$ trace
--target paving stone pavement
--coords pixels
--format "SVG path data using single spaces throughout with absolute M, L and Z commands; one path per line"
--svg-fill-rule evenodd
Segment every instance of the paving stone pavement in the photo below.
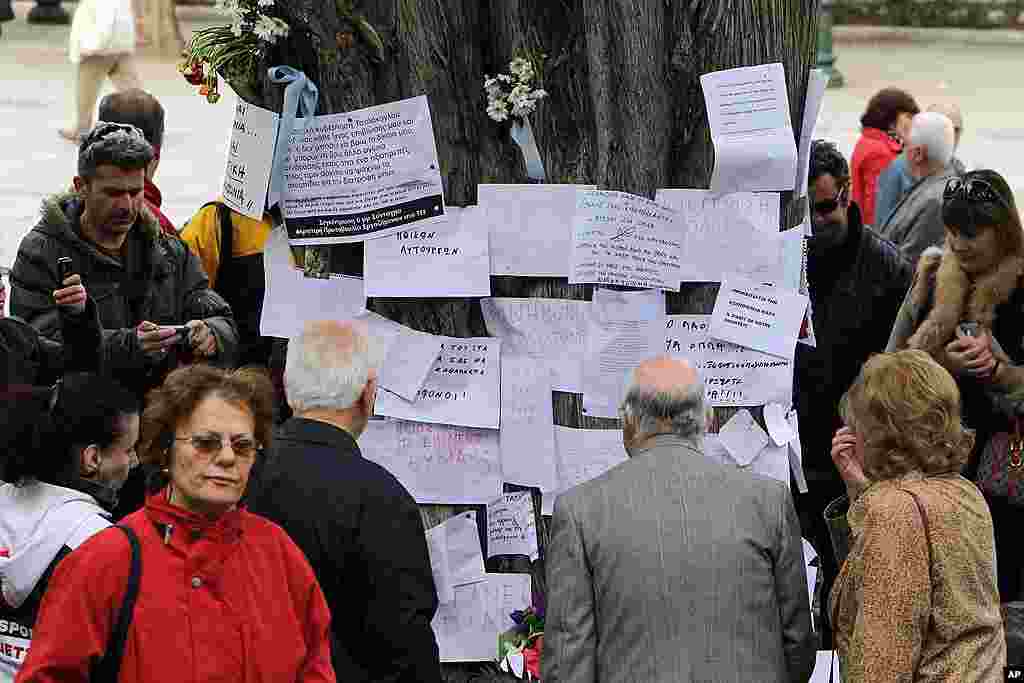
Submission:
M 954 98 L 964 109 L 966 128 L 959 155 L 971 166 L 990 166 L 1006 174 L 1017 192 L 1024 192 L 1024 122 L 1018 114 L 1024 104 L 1024 91 L 1018 87 L 1022 46 L 929 43 L 837 44 L 838 65 L 848 80 L 846 88 L 828 91 L 817 133 L 837 141 L 843 151 L 849 155 L 858 136 L 860 115 L 868 97 L 883 86 L 894 85 L 910 89 L 922 105 Z M 30 26 L 23 21 L 31 4 L 17 2 L 18 20 L 4 24 L 0 45 L 0 70 L 5 74 L 0 95 L 0 266 L 10 266 L 22 236 L 32 227 L 42 197 L 71 185 L 76 155 L 75 147 L 57 137 L 56 129 L 65 124 L 70 110 L 72 68 L 66 57 L 67 27 Z M 179 226 L 203 203 L 213 198 L 219 190 L 235 96 L 228 91 L 217 105 L 210 105 L 176 73 L 174 60 L 144 59 L 140 65 L 145 87 L 159 97 L 167 111 L 167 131 L 157 182 L 164 194 L 166 214 Z M 209 12 L 182 11 L 184 35 L 215 20 Z

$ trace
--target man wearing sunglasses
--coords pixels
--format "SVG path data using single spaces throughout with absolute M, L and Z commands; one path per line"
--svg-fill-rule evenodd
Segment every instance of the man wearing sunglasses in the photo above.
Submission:
M 794 400 L 798 413 L 804 470 L 809 491 L 795 496 L 803 534 L 814 545 L 820 557 L 823 586 L 820 594 L 825 602 L 838 571 L 823 513 L 827 504 L 845 493 L 844 485 L 830 458 L 831 435 L 841 426 L 838 411 L 839 400 L 858 373 L 868 356 L 885 348 L 894 319 L 912 278 L 912 267 L 894 245 L 882 239 L 864 225 L 859 207 L 849 199 L 850 175 L 848 164 L 833 144 L 819 140 L 812 143 L 808 189 L 812 234 L 808 243 L 807 270 L 817 346 L 798 344 L 795 357 Z M 831 636 L 826 609 L 821 610 L 822 649 L 831 649 Z
M 926 112 L 914 116 L 909 144 L 905 153 L 909 170 L 916 183 L 907 195 L 898 203 L 886 222 L 878 227 L 878 233 L 898 246 L 903 254 L 915 264 L 924 250 L 931 246 L 941 245 L 945 237 L 945 229 L 941 214 L 943 192 L 948 178 L 957 175 L 952 163 L 956 137 L 953 124 L 947 116 L 938 112 Z

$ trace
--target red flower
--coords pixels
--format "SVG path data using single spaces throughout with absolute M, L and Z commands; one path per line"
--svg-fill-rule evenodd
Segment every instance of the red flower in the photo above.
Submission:
M 525 668 L 535 679 L 539 681 L 541 676 L 540 667 L 543 648 L 543 636 L 539 636 L 530 647 L 523 650 L 525 664 Z

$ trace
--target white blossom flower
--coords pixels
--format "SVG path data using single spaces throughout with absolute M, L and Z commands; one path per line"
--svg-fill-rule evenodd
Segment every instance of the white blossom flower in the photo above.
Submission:
M 260 14 L 253 27 L 252 31 L 257 37 L 266 42 L 271 43 L 276 42 L 277 38 L 287 36 L 289 29 L 287 23 L 280 19 L 275 17 L 270 17 Z
M 241 8 L 238 0 L 217 0 L 215 7 L 220 12 L 237 17 L 241 16 Z
M 262 8 L 265 7 L 270 7 L 275 4 L 275 0 L 257 0 L 258 6 Z

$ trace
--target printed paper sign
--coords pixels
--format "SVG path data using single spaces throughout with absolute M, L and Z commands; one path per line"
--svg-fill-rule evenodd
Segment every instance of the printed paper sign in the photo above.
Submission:
M 622 439 L 622 430 L 578 429 L 560 426 L 556 426 L 555 431 L 560 493 L 598 477 L 627 459 Z M 549 514 L 557 494 L 543 498 L 550 501 L 550 505 L 544 505 L 549 509 L 543 514 Z
M 792 127 L 784 69 L 781 62 L 726 70 L 702 75 L 701 80 L 715 154 L 715 166 L 709 188 L 717 194 L 741 191 L 775 191 L 792 190 L 797 173 L 797 149 Z
M 797 338 L 808 303 L 807 297 L 789 289 L 761 285 L 748 279 L 734 276 L 722 282 L 712 315 L 711 326 L 711 336 L 789 360 L 793 359 Z
M 500 555 L 524 555 L 533 560 L 538 557 L 538 544 L 532 496 L 528 491 L 518 493 L 504 494 L 487 506 L 488 536 L 487 553 L 488 558 Z
M 237 104 L 230 140 L 222 192 L 224 204 L 236 211 L 257 220 L 262 220 L 273 161 L 274 149 L 280 116 L 273 112 L 239 100 Z
M 426 95 L 350 112 L 321 116 L 299 121 L 290 138 L 283 207 L 291 242 L 298 245 L 339 244 L 387 236 L 404 229 L 437 221 L 444 215 L 443 192 L 430 114 Z
M 505 355 L 530 357 L 536 364 L 547 364 L 552 372 L 553 390 L 574 393 L 583 393 L 582 373 L 587 343 L 587 334 L 591 305 L 588 301 L 532 298 L 481 298 L 481 308 L 488 332 L 493 337 L 501 338 Z
M 500 340 L 489 338 L 467 338 L 437 337 L 441 353 L 412 403 L 388 391 L 377 394 L 376 415 L 416 421 L 492 429 L 498 429 L 500 425 Z
M 440 605 L 432 622 L 442 662 L 471 661 L 493 661 L 496 657 L 498 635 L 515 625 L 510 616 L 512 612 L 526 609 L 531 603 L 531 576 L 527 574 L 487 574 L 485 581 L 458 586 L 454 590 L 454 599 L 451 603 Z
M 364 252 L 366 295 L 370 297 L 478 297 L 490 295 L 490 268 L 488 252 L 488 233 L 477 206 L 464 207 L 447 207 L 445 221 L 399 231 L 388 237 L 366 241 Z
M 665 325 L 665 351 L 668 355 L 687 359 L 695 366 L 705 383 L 705 398 L 709 405 L 717 407 L 730 406 L 756 406 L 772 401 L 789 402 L 792 396 L 793 370 L 792 361 L 712 338 L 710 334 L 711 315 L 673 315 L 667 317 Z
M 364 457 L 382 466 L 398 479 L 419 504 L 452 504 L 485 505 L 500 495 L 502 488 L 498 435 L 497 431 L 392 420 L 370 420 L 358 443 Z
M 623 192 L 596 190 L 579 190 L 577 194 L 576 212 L 573 225 L 572 259 L 569 282 L 573 284 L 594 283 L 679 291 L 681 280 L 681 244 L 674 223 L 677 212 L 645 198 Z
M 743 467 L 751 464 L 754 460 L 769 443 L 769 435 L 756 423 L 749 410 L 740 410 L 721 427 L 718 435 L 720 443 L 726 448 L 735 463 Z

